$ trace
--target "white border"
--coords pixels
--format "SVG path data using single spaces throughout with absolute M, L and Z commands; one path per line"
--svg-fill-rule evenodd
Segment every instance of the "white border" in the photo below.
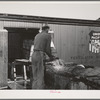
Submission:
M 43 98 L 48 99 L 100 99 L 100 91 L 98 90 L 57 90 L 57 92 L 55 93 L 51 93 L 50 90 L 0 90 L 0 99 L 45 99 Z M 80 1 L 82 2 L 76 1 L 74 2 L 70 1 L 72 2 L 68 1 L 62 1 L 64 2 L 58 1 L 54 1 L 56 2 L 50 1 L 45 2 L 41 1 L 43 2 L 30 1 L 29 4 L 30 2 L 33 3 L 85 3 L 83 4 L 91 3 L 95 4 L 100 3 L 100 1 L 96 1 L 96 2 L 94 1 L 90 2 L 92 1 L 85 2 L 87 1 Z M 0 1 L 0 3 L 12 3 L 10 2 L 15 3 L 19 3 L 17 2 L 24 3 L 28 3 L 28 1 Z M 58 92 L 60 91 L 60 93 L 56 93 Z
M 98 90 L 57 90 L 55 91 L 60 91 L 60 93 L 50 93 L 51 90 L 1 90 L 0 93 L 0 99 L 45 99 L 43 98 L 48 99 L 100 99 L 100 91 Z
M 100 1 L 0 1 L 0 3 L 35 3 L 42 4 L 47 3 L 52 4 L 56 3 L 60 4 L 58 3 L 62 4 L 66 4 L 64 3 L 69 4 L 75 4 L 80 3 L 84 4 L 82 3 L 87 4 L 91 4 L 89 3 L 95 4 L 100 3 Z

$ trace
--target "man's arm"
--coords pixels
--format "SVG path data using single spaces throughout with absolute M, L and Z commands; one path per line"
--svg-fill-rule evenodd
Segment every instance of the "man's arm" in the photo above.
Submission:
M 51 35 L 48 34 L 48 36 L 46 46 L 46 51 L 47 55 L 51 58 L 52 57 L 51 48 Z

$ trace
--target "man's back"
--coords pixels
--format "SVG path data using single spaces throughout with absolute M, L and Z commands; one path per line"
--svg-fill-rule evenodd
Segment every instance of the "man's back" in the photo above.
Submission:
M 34 42 L 34 49 L 36 50 L 40 50 L 44 52 L 46 52 L 47 46 L 48 45 L 51 43 L 51 38 L 50 34 L 44 33 L 45 32 L 41 33 L 40 33 L 36 35 Z M 50 49 L 49 47 L 48 49 Z

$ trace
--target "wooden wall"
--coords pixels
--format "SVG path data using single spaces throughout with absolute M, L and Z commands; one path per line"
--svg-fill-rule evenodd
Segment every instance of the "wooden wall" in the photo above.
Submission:
M 8 46 L 8 36 L 7 32 L 8 34 L 7 30 L 1 29 L 0 30 L 0 88 L 7 86 L 7 81 L 8 71 L 7 73 L 8 65 L 8 48 L 7 50 Z
M 61 25 L 53 24 L 49 24 L 50 28 L 54 31 L 54 43 L 56 47 L 59 58 L 60 58 L 68 62 L 72 62 L 81 63 L 87 65 L 95 65 L 99 66 L 100 58 L 100 54 L 98 53 L 93 53 L 89 51 L 89 34 L 92 30 L 95 31 L 100 31 L 100 27 L 89 26 L 85 26 L 69 25 Z M 14 22 L 8 21 L 3 21 L 2 25 L 4 26 L 2 27 L 15 27 L 19 28 L 17 27 L 24 28 L 40 28 L 42 25 L 42 23 L 36 23 L 22 22 L 12 21 Z
M 80 63 L 85 65 L 89 65 L 98 66 L 100 65 L 100 53 L 93 53 L 90 51 L 89 50 L 89 41 L 90 39 L 89 34 L 92 30 L 95 31 L 100 31 L 100 27 L 96 27 L 84 26 L 66 25 L 50 25 L 52 29 L 53 29 L 55 33 L 54 34 L 54 38 L 55 46 L 56 46 L 59 58 L 61 58 L 67 62 L 71 62 Z

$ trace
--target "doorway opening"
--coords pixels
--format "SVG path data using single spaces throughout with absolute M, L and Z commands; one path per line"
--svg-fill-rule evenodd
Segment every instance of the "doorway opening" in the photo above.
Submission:
M 31 45 L 34 43 L 34 37 L 38 34 L 39 30 L 39 28 L 4 28 L 8 30 L 8 79 L 12 79 L 12 73 L 11 75 L 12 71 L 11 73 L 12 69 L 12 62 L 16 59 L 29 59 Z M 23 71 L 22 73 L 23 70 L 22 67 L 19 67 L 15 70 L 17 70 L 17 75 L 20 75 L 18 76 L 22 75 Z

